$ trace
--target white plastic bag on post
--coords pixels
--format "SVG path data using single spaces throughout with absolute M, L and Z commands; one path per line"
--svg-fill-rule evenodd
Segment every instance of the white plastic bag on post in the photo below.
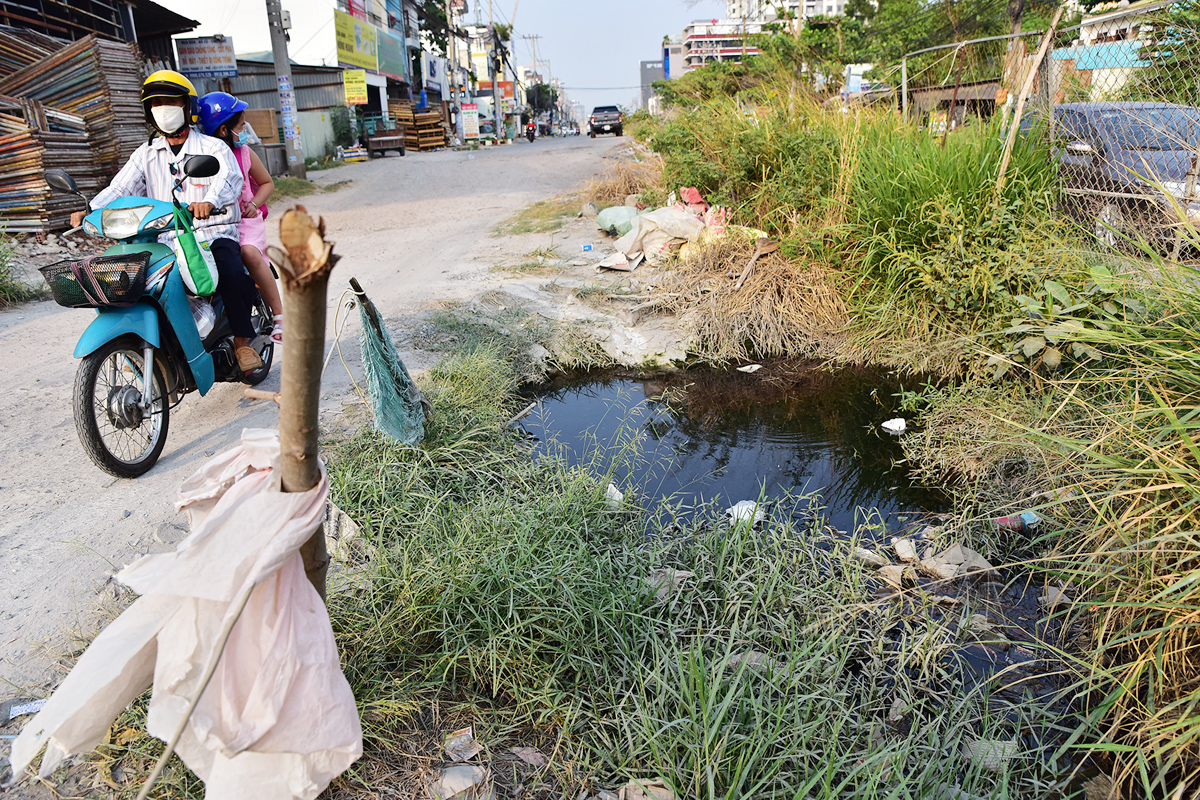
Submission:
M 147 730 L 158 738 L 169 739 L 183 717 L 225 622 L 243 592 L 254 586 L 213 677 L 190 720 L 176 751 L 206 784 L 208 800 L 233 800 L 252 796 L 257 800 L 311 800 L 362 754 L 361 729 L 352 692 L 341 671 L 328 613 L 305 575 L 299 549 L 322 521 L 328 490 L 326 478 L 311 492 L 283 494 L 279 482 L 277 432 L 246 430 L 241 446 L 214 458 L 182 485 L 178 508 L 188 510 L 192 531 L 173 553 L 145 556 L 118 574 L 118 579 L 143 595 L 99 635 L 42 710 L 27 725 L 12 747 L 13 780 L 20 778 L 44 742 L 48 746 L 39 773 L 47 777 L 67 754 L 94 749 L 120 711 L 154 681 Z

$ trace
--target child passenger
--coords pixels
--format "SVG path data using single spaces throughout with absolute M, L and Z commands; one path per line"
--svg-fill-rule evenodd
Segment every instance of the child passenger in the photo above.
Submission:
M 238 229 L 242 261 L 272 311 L 274 324 L 271 340 L 282 343 L 282 304 L 279 291 L 265 255 L 267 245 L 265 219 L 268 211 L 265 202 L 273 192 L 273 182 L 263 163 L 247 144 L 248 134 L 243 114 L 248 104 L 224 92 L 212 92 L 199 99 L 199 125 L 205 134 L 222 140 L 232 149 L 244 179 L 240 202 L 242 218 Z

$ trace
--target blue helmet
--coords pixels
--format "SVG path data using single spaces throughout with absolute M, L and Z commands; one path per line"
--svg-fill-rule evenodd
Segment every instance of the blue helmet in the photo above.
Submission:
M 220 126 L 248 107 L 246 103 L 227 93 L 221 92 L 211 92 L 201 97 L 198 103 L 198 122 L 203 133 L 212 136 Z

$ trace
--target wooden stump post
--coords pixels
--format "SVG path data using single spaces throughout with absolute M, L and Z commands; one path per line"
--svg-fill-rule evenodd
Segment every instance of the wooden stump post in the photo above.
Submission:
M 323 220 L 309 216 L 302 205 L 283 213 L 280 223 L 280 237 L 284 250 L 269 248 L 269 256 L 281 274 L 283 287 L 284 323 L 287 339 L 287 352 L 283 362 L 279 402 L 282 489 L 286 492 L 300 492 L 312 490 L 320 480 L 318 461 L 318 412 L 325 337 L 327 288 L 330 271 L 338 259 L 332 252 L 332 243 L 325 242 Z M 329 562 L 322 525 L 300 549 L 307 577 L 324 601 Z

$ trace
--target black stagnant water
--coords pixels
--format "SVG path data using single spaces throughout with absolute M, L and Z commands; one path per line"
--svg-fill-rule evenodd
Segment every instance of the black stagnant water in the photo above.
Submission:
M 900 382 L 871 371 L 847 369 L 832 373 L 808 365 L 769 362 L 756 372 L 694 370 L 650 377 L 612 375 L 563 377 L 537 391 L 538 405 L 520 423 L 537 442 L 538 453 L 559 452 L 572 464 L 586 464 L 601 473 L 612 471 L 613 481 L 623 492 L 633 491 L 645 506 L 663 500 L 689 508 L 712 502 L 723 508 L 739 501 L 817 493 L 827 522 L 843 531 L 882 519 L 890 530 L 907 517 L 947 510 L 947 498 L 939 491 L 917 485 L 910 480 L 898 440 L 882 431 L 880 423 L 898 415 Z M 631 462 L 625 444 L 636 434 L 638 457 Z

